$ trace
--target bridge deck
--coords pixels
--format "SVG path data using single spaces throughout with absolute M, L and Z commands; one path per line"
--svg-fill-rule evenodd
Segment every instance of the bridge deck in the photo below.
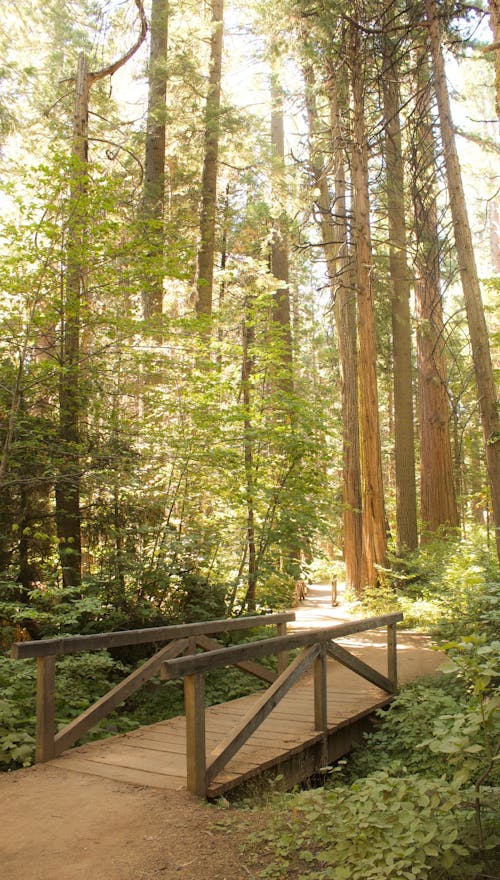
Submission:
M 181 789 L 186 787 L 186 750 L 185 717 L 178 717 L 122 735 L 76 748 L 65 753 L 52 763 L 64 768 L 125 782 L 167 789 Z M 284 768 L 309 750 L 320 747 L 322 735 L 314 730 L 313 688 L 310 676 L 305 676 L 289 693 L 210 786 L 209 796 L 214 797 L 271 768 Z M 360 736 L 360 723 L 377 708 L 389 704 L 391 697 L 331 659 L 328 664 L 328 720 L 329 760 L 345 754 Z M 213 706 L 206 710 L 206 736 L 208 754 L 227 735 L 249 709 L 257 697 L 250 695 L 230 702 Z M 305 761 L 301 778 L 308 775 Z M 382 672 L 384 659 L 380 656 L 380 667 Z M 364 653 L 362 649 L 355 652 L 362 657 Z M 295 768 L 295 779 L 301 775 Z

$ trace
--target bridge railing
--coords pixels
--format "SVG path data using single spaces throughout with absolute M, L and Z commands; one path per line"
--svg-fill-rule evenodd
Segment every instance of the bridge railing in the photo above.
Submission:
M 188 624 L 159 627 L 14 643 L 11 650 L 12 659 L 37 658 L 36 722 L 35 762 L 44 762 L 56 757 L 68 748 L 161 670 L 162 663 L 185 654 L 193 655 L 198 648 L 215 653 L 222 648 L 212 636 L 266 626 L 276 626 L 279 637 L 284 637 L 287 623 L 295 619 L 294 611 L 273 614 L 199 622 Z M 147 643 L 164 643 L 162 647 L 149 659 L 72 721 L 56 733 L 55 709 L 56 660 L 58 656 Z M 234 665 L 268 682 L 274 681 L 278 674 L 267 667 L 250 659 L 243 658 Z M 279 659 L 278 671 L 285 668 L 287 659 L 283 653 Z
M 404 618 L 401 612 L 340 624 L 327 628 L 293 633 L 255 642 L 213 650 L 206 653 L 165 660 L 162 664 L 162 677 L 168 679 L 183 678 L 186 722 L 187 768 L 187 788 L 198 796 L 205 797 L 212 782 L 293 686 L 312 668 L 314 687 L 314 730 L 321 732 L 323 740 L 323 757 L 327 755 L 328 724 L 327 717 L 327 657 L 331 657 L 389 694 L 397 690 L 397 645 L 396 624 Z M 277 676 L 268 689 L 258 696 L 251 708 L 225 739 L 207 757 L 205 718 L 205 674 L 218 667 L 248 663 L 273 654 L 281 655 L 297 648 L 304 650 Z M 381 627 L 387 627 L 387 676 L 383 675 L 333 640 Z

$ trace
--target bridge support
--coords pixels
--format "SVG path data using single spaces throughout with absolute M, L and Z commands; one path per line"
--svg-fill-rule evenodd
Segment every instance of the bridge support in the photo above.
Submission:
M 184 677 L 184 688 L 186 727 L 187 773 L 187 787 L 189 791 L 200 797 L 206 798 L 207 792 L 206 763 L 205 699 L 205 677 L 203 673 L 196 673 Z

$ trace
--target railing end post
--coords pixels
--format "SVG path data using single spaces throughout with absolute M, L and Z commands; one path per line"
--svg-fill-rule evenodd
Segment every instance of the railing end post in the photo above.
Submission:
M 282 674 L 288 666 L 289 658 L 288 652 L 279 652 L 277 656 L 277 668 L 278 676 Z M 287 625 L 286 621 L 284 622 L 279 622 L 277 625 L 277 630 L 278 636 L 287 636 Z
M 390 623 L 387 627 L 387 676 L 392 686 L 393 693 L 397 693 L 398 685 L 397 662 L 397 627 L 396 623 Z
M 36 734 L 35 763 L 45 763 L 55 757 L 55 655 L 37 657 L 36 722 Z
M 202 798 L 207 798 L 206 752 L 205 713 L 205 678 L 204 673 L 195 673 L 184 677 L 184 690 L 186 725 L 186 752 L 187 786 L 189 791 Z

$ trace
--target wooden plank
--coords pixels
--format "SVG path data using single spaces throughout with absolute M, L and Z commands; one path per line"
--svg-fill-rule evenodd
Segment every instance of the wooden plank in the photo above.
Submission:
M 254 659 L 292 649 L 311 646 L 316 643 L 366 631 L 384 626 L 402 619 L 401 613 L 369 618 L 359 621 L 352 621 L 322 629 L 297 632 L 284 636 L 280 636 L 212 651 L 210 653 L 166 661 L 165 666 L 165 676 L 172 679 L 180 678 L 184 675 L 230 665 L 246 660 Z
M 185 774 L 179 775 L 166 775 L 161 773 L 124 767 L 111 766 L 79 758 L 72 752 L 67 755 L 62 756 L 54 761 L 54 765 L 66 770 L 109 779 L 120 782 L 142 786 L 172 790 L 185 789 L 186 781 Z
M 184 683 L 186 725 L 186 752 L 187 786 L 188 790 L 201 797 L 205 797 L 207 788 L 206 769 L 205 704 L 205 683 L 203 674 L 194 674 L 185 677 Z
M 327 647 L 327 651 L 332 657 L 352 671 L 376 686 L 389 693 L 393 692 L 392 684 L 390 680 L 361 660 L 353 655 L 340 645 L 331 643 Z
M 55 755 L 55 746 L 54 742 L 55 728 L 55 656 L 38 657 L 37 664 L 36 716 L 36 739 L 35 762 L 45 762 L 51 760 Z
M 228 632 L 274 625 L 287 621 L 295 620 L 295 612 L 281 612 L 274 614 L 217 620 L 142 629 L 111 632 L 85 636 L 77 636 L 26 642 L 13 643 L 10 656 L 14 659 L 24 659 L 52 655 L 56 656 L 129 645 L 134 645 L 174 640 L 202 634 L 213 634 L 217 632 Z
M 171 643 L 162 649 L 116 686 L 58 732 L 55 738 L 55 756 L 59 755 L 68 748 L 97 723 L 109 714 L 117 706 L 137 690 L 154 675 L 158 672 L 165 660 L 177 656 L 183 652 L 189 644 L 188 639 L 183 639 Z
M 175 740 L 170 739 L 162 741 L 154 740 L 144 737 L 143 739 L 129 740 L 126 741 L 126 747 L 130 749 L 135 749 L 139 751 L 144 750 L 169 754 L 186 756 L 186 745 L 185 741 Z M 214 741 L 217 739 L 214 737 Z
M 266 682 L 271 683 L 277 679 L 278 675 L 275 671 L 266 667 L 262 664 L 251 660 L 239 662 L 235 664 L 236 667 Z M 198 646 L 202 648 L 206 651 L 218 650 L 222 647 L 217 641 L 206 636 L 201 636 L 196 639 Z
M 279 678 L 259 697 L 231 735 L 225 739 L 212 754 L 212 759 L 208 765 L 206 775 L 208 784 L 212 781 L 220 770 L 241 747 L 282 698 L 310 667 L 318 655 L 319 646 L 314 645 L 296 658 Z
M 127 749 L 123 748 L 119 750 L 115 748 L 109 752 L 87 754 L 86 759 L 98 764 L 121 767 L 166 775 L 178 775 L 186 777 L 186 766 L 185 755 L 162 753 L 161 757 L 156 751 Z

